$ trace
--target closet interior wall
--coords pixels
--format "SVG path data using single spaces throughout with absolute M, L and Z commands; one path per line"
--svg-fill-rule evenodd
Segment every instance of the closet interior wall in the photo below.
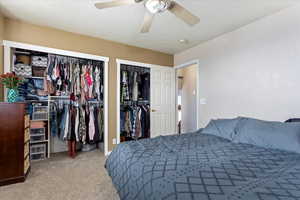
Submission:
M 18 101 L 27 103 L 33 126 L 31 128 L 31 156 L 32 160 L 38 160 L 50 157 L 50 153 L 56 152 L 67 151 L 66 141 L 72 140 L 77 142 L 77 148 L 83 150 L 90 150 L 97 147 L 104 151 L 104 132 L 107 131 L 104 127 L 105 116 L 104 109 L 104 102 L 107 98 L 104 94 L 104 64 L 106 67 L 108 61 L 96 60 L 59 55 L 36 51 L 25 48 L 26 49 L 17 48 L 6 45 L 6 62 L 11 66 L 9 70 L 24 78 L 24 81 L 19 88 L 19 97 Z M 10 61 L 7 60 L 7 55 L 10 51 Z M 43 154 L 43 156 L 36 157 L 39 154 Z
M 120 142 L 145 138 L 150 138 L 150 68 L 121 64 L 120 67 L 120 131 Z

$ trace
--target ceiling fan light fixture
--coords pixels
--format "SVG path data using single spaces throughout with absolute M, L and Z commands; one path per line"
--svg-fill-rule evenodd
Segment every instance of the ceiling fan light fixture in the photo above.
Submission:
M 148 11 L 153 14 L 159 13 L 164 11 L 168 9 L 170 5 L 170 1 L 168 0 L 148 0 L 145 2 L 145 6 Z
M 188 44 L 190 42 L 186 39 L 181 39 L 177 41 L 181 42 L 180 43 L 184 44 Z

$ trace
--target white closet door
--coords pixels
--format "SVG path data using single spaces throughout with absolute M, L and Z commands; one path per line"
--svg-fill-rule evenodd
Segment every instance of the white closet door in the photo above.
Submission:
M 164 135 L 175 134 L 175 70 L 170 67 L 165 67 L 154 65 L 151 68 L 151 116 L 151 137 L 155 137 L 160 135 Z

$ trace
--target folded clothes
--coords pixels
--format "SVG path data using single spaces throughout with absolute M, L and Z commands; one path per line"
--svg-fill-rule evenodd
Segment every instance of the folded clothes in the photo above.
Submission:
M 37 89 L 44 90 L 44 80 L 42 79 L 33 79 L 34 87 Z
M 25 81 L 21 84 L 19 85 L 18 90 L 19 94 L 18 101 L 31 100 L 48 100 L 48 93 L 44 92 L 44 84 L 42 79 L 36 79 L 28 78 L 30 79 L 25 79 Z

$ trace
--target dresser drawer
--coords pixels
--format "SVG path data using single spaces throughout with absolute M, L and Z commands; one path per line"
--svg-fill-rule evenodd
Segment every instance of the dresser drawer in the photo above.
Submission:
M 30 162 L 29 157 L 28 155 L 24 161 L 24 174 L 26 174 L 30 166 Z
M 30 139 L 30 128 L 26 128 L 24 132 L 24 143 L 28 142 Z
M 29 127 L 30 123 L 30 116 L 29 115 L 25 115 L 24 118 L 24 124 L 25 128 Z
M 24 144 L 24 159 L 29 153 L 29 142 L 28 142 Z

